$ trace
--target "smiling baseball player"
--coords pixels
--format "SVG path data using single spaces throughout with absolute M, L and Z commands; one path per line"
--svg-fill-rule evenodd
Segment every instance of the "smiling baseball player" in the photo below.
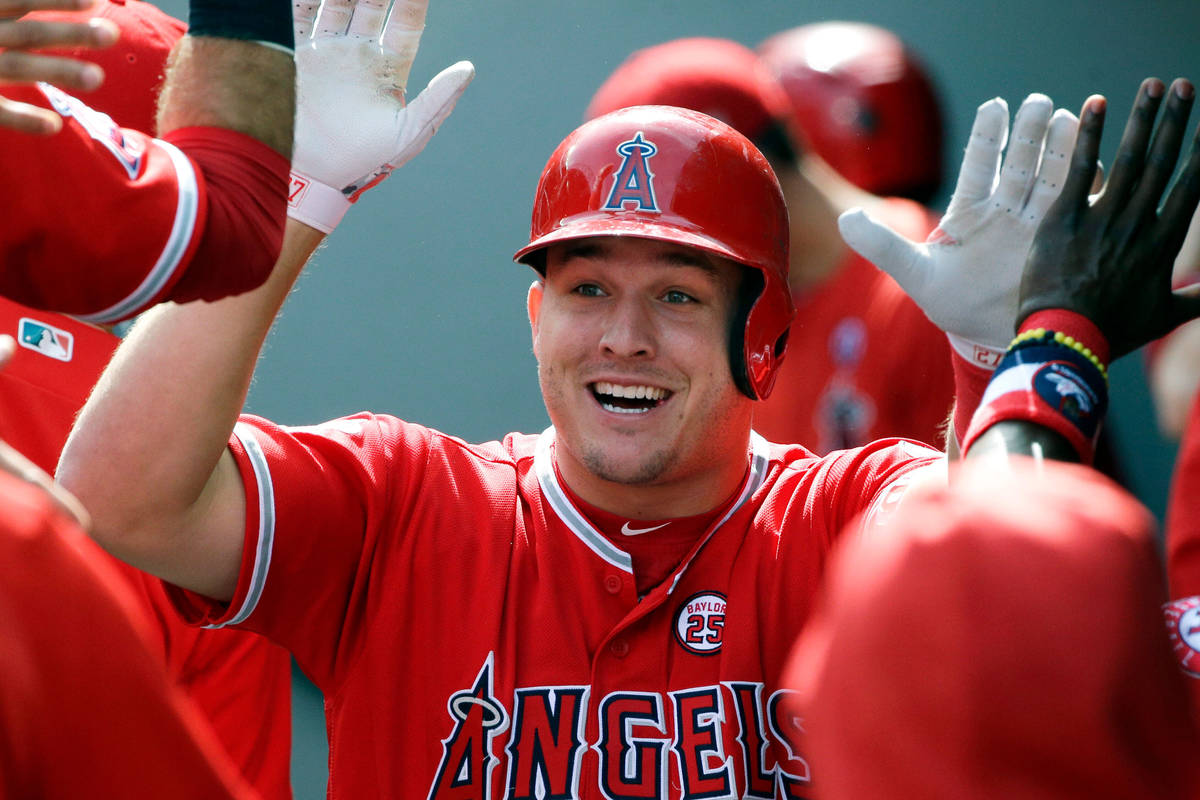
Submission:
M 155 570 L 171 583 L 178 608 L 196 623 L 246 626 L 286 644 L 325 694 L 331 749 L 330 794 L 360 797 L 798 797 L 809 791 L 811 766 L 783 737 L 797 722 L 782 711 L 777 673 L 806 615 L 831 541 L 854 515 L 889 505 L 896 484 L 939 462 L 939 454 L 904 440 L 887 440 L 820 459 L 751 434 L 754 403 L 770 391 L 793 312 L 786 286 L 786 215 L 777 181 L 762 155 L 733 129 L 705 115 L 670 107 L 641 107 L 599 117 L 570 134 L 550 157 L 536 191 L 529 239 L 515 257 L 534 269 L 527 305 L 542 394 L 553 428 L 476 446 L 389 415 L 363 413 L 306 428 L 237 416 L 264 336 L 320 232 L 292 222 L 283 260 L 263 289 L 222 304 L 167 307 L 150 313 L 123 344 L 70 436 L 59 478 L 91 505 L 97 536 L 115 553 Z M 452 104 L 462 86 L 443 75 L 402 111 L 376 115 L 339 93 L 301 95 L 300 109 L 328 109 L 393 134 L 403 157 L 354 158 L 352 147 L 297 148 L 297 171 L 328 187 L 349 186 L 356 176 L 384 175 L 419 150 L 436 124 L 423 115 Z M 967 448 L 1075 444 L 1074 421 L 1036 404 L 1019 368 L 1001 365 L 1006 390 L 986 406 Z M 348 26 L 317 16 L 308 59 L 362 65 L 381 37 L 377 3 L 357 3 Z M 998 280 L 1019 279 L 1032 229 L 998 251 L 961 237 L 962 256 L 995 262 Z M 1099 379 L 1067 348 L 1030 337 L 1014 359 L 1061 357 L 1089 383 Z M 1116 303 L 1102 290 L 1082 302 L 1045 289 L 1037 299 L 1099 316 Z M 968 149 L 968 163 L 1000 164 L 1000 144 L 981 140 Z M 1047 260 L 1051 269 L 1085 271 L 1104 259 L 1083 248 L 1080 261 Z M 1077 240 L 1060 220 L 1038 236 L 1050 248 Z M 1102 114 L 1092 113 L 1082 147 L 1097 140 Z M 1139 103 L 1153 117 L 1159 102 L 1147 94 Z M 1181 102 L 1171 100 L 1168 115 L 1177 129 Z M 1094 155 L 1075 160 L 1079 173 L 1094 165 Z M 127 475 L 159 475 L 150 488 Z M 1176 206 L 1197 200 L 1181 189 Z

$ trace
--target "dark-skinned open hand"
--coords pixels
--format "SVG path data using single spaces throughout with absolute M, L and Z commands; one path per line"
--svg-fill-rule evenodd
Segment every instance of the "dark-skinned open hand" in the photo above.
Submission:
M 1061 194 L 1048 211 L 1035 236 L 1022 277 L 1018 323 L 1037 310 L 1056 308 L 1072 310 L 1092 320 L 1107 337 L 1113 360 L 1161 336 L 1187 320 L 1200 316 L 1200 298 L 1171 292 L 1172 267 L 1200 197 L 1200 129 L 1194 135 L 1188 159 L 1164 202 L 1163 195 L 1178 161 L 1195 92 L 1189 80 L 1177 79 L 1167 91 L 1158 79 L 1146 79 L 1140 88 L 1107 180 L 1099 194 L 1089 196 L 1096 170 L 1106 107 L 1104 97 L 1092 96 L 1084 103 L 1070 168 Z M 1163 113 L 1155 132 L 1160 107 Z

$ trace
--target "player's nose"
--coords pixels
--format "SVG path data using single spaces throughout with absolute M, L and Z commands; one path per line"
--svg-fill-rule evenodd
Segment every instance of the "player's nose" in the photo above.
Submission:
M 643 299 L 635 296 L 625 296 L 615 301 L 605 319 L 600 345 L 607 355 L 625 358 L 643 358 L 652 357 L 655 351 L 656 331 L 651 309 Z

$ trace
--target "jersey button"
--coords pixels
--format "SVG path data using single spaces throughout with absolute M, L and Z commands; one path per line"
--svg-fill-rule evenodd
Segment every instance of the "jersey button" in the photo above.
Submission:
M 604 588 L 611 594 L 617 594 L 622 590 L 624 583 L 621 577 L 613 574 L 608 574 L 604 580 Z
M 610 651 L 612 655 L 618 658 L 623 658 L 627 656 L 630 650 L 630 647 L 626 639 L 619 638 L 612 641 L 609 646 Z

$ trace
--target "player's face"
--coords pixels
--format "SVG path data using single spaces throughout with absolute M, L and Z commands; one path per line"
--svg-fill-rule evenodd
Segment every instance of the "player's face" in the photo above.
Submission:
M 567 481 L 577 486 L 571 475 L 620 484 L 641 485 L 684 481 L 716 470 L 743 474 L 752 402 L 736 389 L 729 367 L 728 337 L 742 266 L 681 245 L 627 237 L 594 237 L 549 247 L 545 283 L 530 290 L 530 313 L 543 397 L 557 433 L 556 457 Z

